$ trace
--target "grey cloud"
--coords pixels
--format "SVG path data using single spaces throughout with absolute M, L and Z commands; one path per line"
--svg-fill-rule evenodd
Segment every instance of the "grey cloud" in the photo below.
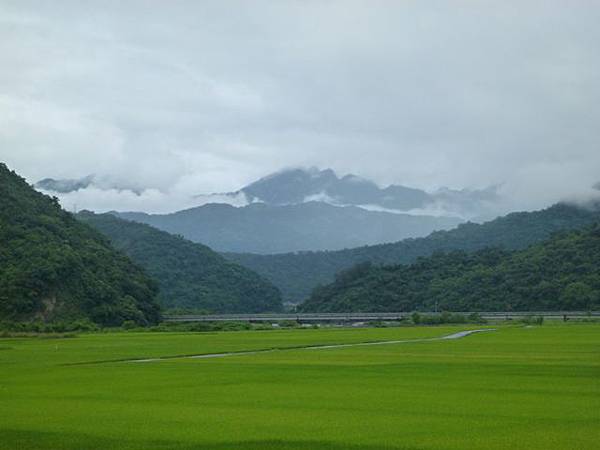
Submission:
M 332 167 L 339 173 L 356 173 L 384 184 L 394 183 L 432 189 L 447 185 L 459 188 L 501 183 L 510 208 L 532 208 L 587 192 L 600 178 L 600 57 L 596 49 L 600 38 L 600 5 L 594 2 L 541 1 L 433 2 L 351 1 L 303 2 L 182 1 L 34 2 L 5 0 L 0 3 L 0 128 L 2 159 L 33 181 L 47 177 L 77 178 L 92 172 L 148 189 L 152 205 L 160 209 L 191 193 L 232 191 L 273 170 L 296 165 Z M 131 205 L 133 199 L 93 192 L 100 203 L 118 209 Z

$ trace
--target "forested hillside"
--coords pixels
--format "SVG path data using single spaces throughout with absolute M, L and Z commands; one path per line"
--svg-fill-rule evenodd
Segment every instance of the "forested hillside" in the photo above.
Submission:
M 150 225 L 173 234 L 179 234 L 192 241 L 204 244 L 217 251 L 248 252 L 267 254 L 290 251 L 352 248 L 362 245 L 397 241 L 408 237 L 425 236 L 433 231 L 453 228 L 463 220 L 450 217 L 417 216 L 371 211 L 356 207 L 341 207 L 313 201 L 307 203 L 279 206 L 255 203 L 239 208 L 224 204 L 208 204 L 169 214 L 115 213 L 119 217 Z
M 307 298 L 315 286 L 332 282 L 336 273 L 360 263 L 369 261 L 375 264 L 404 264 L 412 262 L 418 257 L 430 255 L 437 251 L 447 251 L 458 250 L 473 251 L 488 247 L 498 247 L 510 250 L 520 249 L 548 238 L 553 233 L 560 230 L 576 229 L 600 220 L 600 213 L 597 208 L 585 208 L 564 204 L 557 204 L 549 208 L 538 211 L 513 213 L 482 224 L 468 223 L 460 225 L 454 230 L 435 232 L 424 238 L 408 239 L 396 243 L 362 247 L 334 252 L 305 252 L 270 255 L 240 254 L 225 254 L 225 256 L 263 275 L 277 286 L 281 290 L 285 300 L 299 302 Z
M 114 247 L 121 250 L 142 267 L 160 284 L 159 301 L 164 308 L 181 308 L 211 312 L 230 313 L 245 313 L 279 311 L 282 307 L 280 292 L 269 282 L 250 270 L 226 259 L 206 246 L 189 241 L 181 237 L 164 232 L 147 225 L 121 219 L 109 214 L 95 214 L 88 212 L 80 212 L 76 218 L 94 227 L 109 238 Z
M 4 164 L 0 164 L 0 321 L 27 321 L 31 320 L 64 321 L 86 318 L 101 325 L 118 325 L 127 320 L 134 321 L 140 325 L 157 322 L 159 318 L 159 307 L 156 300 L 158 287 L 142 270 L 123 254 L 113 249 L 106 238 L 88 226 L 78 221 L 69 213 L 61 209 L 56 200 L 37 192 L 15 173 L 9 170 Z
M 461 251 L 456 251 L 446 254 L 439 253 L 427 258 L 422 258 L 412 265 L 376 266 L 366 263 L 340 273 L 332 284 L 315 289 L 312 295 L 301 307 L 301 311 L 338 312 L 396 311 L 431 310 L 460 311 L 593 310 L 600 308 L 600 226 L 594 225 L 581 231 L 564 232 L 524 250 L 510 252 L 497 249 L 487 249 L 471 254 Z

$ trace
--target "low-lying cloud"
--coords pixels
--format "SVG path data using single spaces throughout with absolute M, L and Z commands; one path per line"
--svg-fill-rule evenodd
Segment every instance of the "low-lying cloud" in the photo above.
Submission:
M 290 165 L 333 167 L 339 174 L 354 173 L 384 184 L 396 183 L 433 190 L 442 186 L 478 188 L 498 183 L 511 209 L 538 208 L 560 199 L 586 196 L 600 179 L 600 55 L 596 49 L 600 38 L 600 4 L 593 2 L 542 1 L 468 2 L 387 2 L 383 1 L 273 2 L 268 1 L 94 2 L 65 1 L 51 2 L 3 1 L 0 10 L 0 158 L 33 182 L 43 178 L 77 178 L 94 173 L 133 187 L 138 191 L 89 188 L 63 197 L 65 207 L 163 212 L 198 204 L 197 194 L 233 191 L 263 175 Z

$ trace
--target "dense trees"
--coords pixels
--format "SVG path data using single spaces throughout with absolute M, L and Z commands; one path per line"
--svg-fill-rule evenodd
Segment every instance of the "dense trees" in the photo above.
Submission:
M 424 238 L 408 239 L 395 243 L 362 247 L 340 251 L 304 252 L 269 255 L 241 254 L 228 253 L 224 256 L 253 270 L 267 278 L 281 290 L 285 300 L 299 302 L 307 298 L 315 286 L 332 282 L 336 273 L 362 262 L 369 261 L 375 264 L 408 264 L 423 256 L 428 256 L 437 251 L 451 251 L 455 250 L 474 251 L 489 247 L 498 247 L 511 250 L 524 248 L 532 244 L 548 238 L 553 233 L 560 230 L 576 229 L 600 220 L 600 213 L 597 208 L 583 208 L 566 204 L 557 204 L 541 211 L 513 213 L 483 224 L 465 223 L 450 231 L 435 232 Z
M 449 253 L 437 253 L 430 257 L 418 259 L 413 265 L 379 266 L 363 264 L 339 273 L 333 283 L 315 289 L 312 295 L 301 307 L 302 311 L 336 312 L 341 311 L 386 311 L 437 310 L 458 311 L 590 310 L 600 308 L 600 226 L 594 225 L 579 231 L 563 232 L 555 235 L 549 240 L 534 245 L 524 250 L 512 251 L 497 249 L 486 249 L 470 254 L 463 251 L 453 251 Z
M 126 320 L 133 321 L 141 325 L 157 322 L 159 318 L 159 307 L 156 301 L 158 289 L 155 283 L 146 276 L 142 270 L 121 253 L 113 249 L 106 238 L 61 209 L 56 200 L 35 191 L 22 178 L 0 163 L 0 321 L 22 321 L 31 320 L 60 321 L 86 318 L 103 325 L 119 325 Z
M 94 227 L 109 238 L 114 247 L 124 252 L 156 279 L 160 287 L 159 299 L 162 307 L 225 313 L 246 313 L 277 311 L 282 308 L 281 296 L 277 288 L 251 270 L 229 261 L 206 246 L 189 241 L 181 237 L 161 231 L 150 226 L 117 218 L 109 214 L 95 214 L 88 212 L 83 212 L 77 215 L 78 219 Z
M 298 301 L 306 297 L 315 285 L 334 282 L 314 290 L 309 300 L 300 307 L 305 311 L 331 311 L 460 310 L 592 309 L 600 306 L 600 232 L 598 227 L 589 225 L 600 220 L 598 209 L 558 204 L 542 211 L 512 214 L 481 225 L 469 223 L 447 232 L 435 232 L 426 238 L 405 240 L 397 243 L 333 252 L 310 252 L 265 256 L 237 254 L 228 257 L 256 270 L 285 290 L 287 299 Z M 164 307 L 217 312 L 253 312 L 276 311 L 282 308 L 279 291 L 259 275 L 217 254 L 207 247 L 141 224 L 122 220 L 110 215 L 78 214 L 79 221 L 60 208 L 56 199 L 40 194 L 4 165 L 0 163 L 0 321 L 58 321 L 88 319 L 100 325 L 119 325 L 126 321 L 144 325 L 159 320 L 159 300 Z M 556 230 L 570 230 L 588 226 L 581 231 L 563 232 L 546 241 Z

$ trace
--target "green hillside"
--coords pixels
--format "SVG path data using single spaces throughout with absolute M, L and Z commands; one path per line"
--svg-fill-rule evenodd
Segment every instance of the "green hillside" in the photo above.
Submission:
M 60 208 L 57 200 L 37 192 L 15 173 L 9 170 L 4 164 L 0 164 L 0 321 L 27 321 L 31 320 L 62 321 L 86 318 L 101 325 L 119 325 L 127 319 L 142 325 L 159 321 L 159 307 L 156 299 L 158 288 L 128 257 L 112 248 L 107 239 Z
M 559 233 L 548 240 L 523 250 L 510 252 L 497 249 L 485 249 L 472 254 L 457 251 L 446 254 L 438 253 L 430 257 L 420 259 L 412 265 L 382 266 L 362 264 L 339 274 L 333 284 L 315 289 L 312 295 L 301 307 L 302 311 L 339 312 L 438 310 L 454 311 L 569 310 L 594 310 L 600 308 L 600 226 L 594 225 L 583 230 Z
M 229 261 L 206 246 L 189 241 L 181 237 L 164 232 L 147 225 L 121 219 L 109 214 L 94 214 L 86 211 L 77 215 L 78 219 L 94 227 L 109 238 L 114 247 L 121 250 L 142 267 L 158 282 L 160 287 L 159 300 L 164 308 L 180 308 L 225 313 L 245 313 L 279 311 L 282 307 L 281 296 L 277 288 L 251 270 Z
M 150 225 L 173 234 L 179 234 L 192 241 L 204 244 L 217 251 L 224 252 L 248 252 L 262 254 L 269 254 L 301 250 L 335 250 L 385 242 L 392 242 L 410 237 L 425 236 L 435 230 L 451 229 L 463 221 L 457 218 L 424 216 L 371 211 L 352 206 L 340 207 L 321 202 L 312 201 L 306 203 L 286 205 L 272 205 L 261 203 L 252 203 L 243 207 L 212 203 L 168 214 L 150 214 L 135 212 L 114 212 L 118 217 Z
M 586 209 L 566 204 L 557 204 L 546 209 L 538 211 L 513 213 L 482 224 L 469 223 L 463 224 L 452 230 L 435 232 L 424 238 L 408 239 L 394 243 L 361 247 L 339 251 L 305 252 L 265 255 L 234 253 L 225 254 L 226 257 L 253 270 L 267 278 L 281 290 L 285 301 L 300 302 L 305 300 L 317 285 L 331 283 L 336 273 L 360 263 L 369 261 L 375 264 L 408 264 L 423 256 L 428 256 L 437 251 L 448 251 L 457 250 L 474 251 L 489 247 L 499 247 L 511 250 L 521 249 L 550 237 L 552 233 L 562 230 L 576 229 L 600 220 L 599 210 Z

